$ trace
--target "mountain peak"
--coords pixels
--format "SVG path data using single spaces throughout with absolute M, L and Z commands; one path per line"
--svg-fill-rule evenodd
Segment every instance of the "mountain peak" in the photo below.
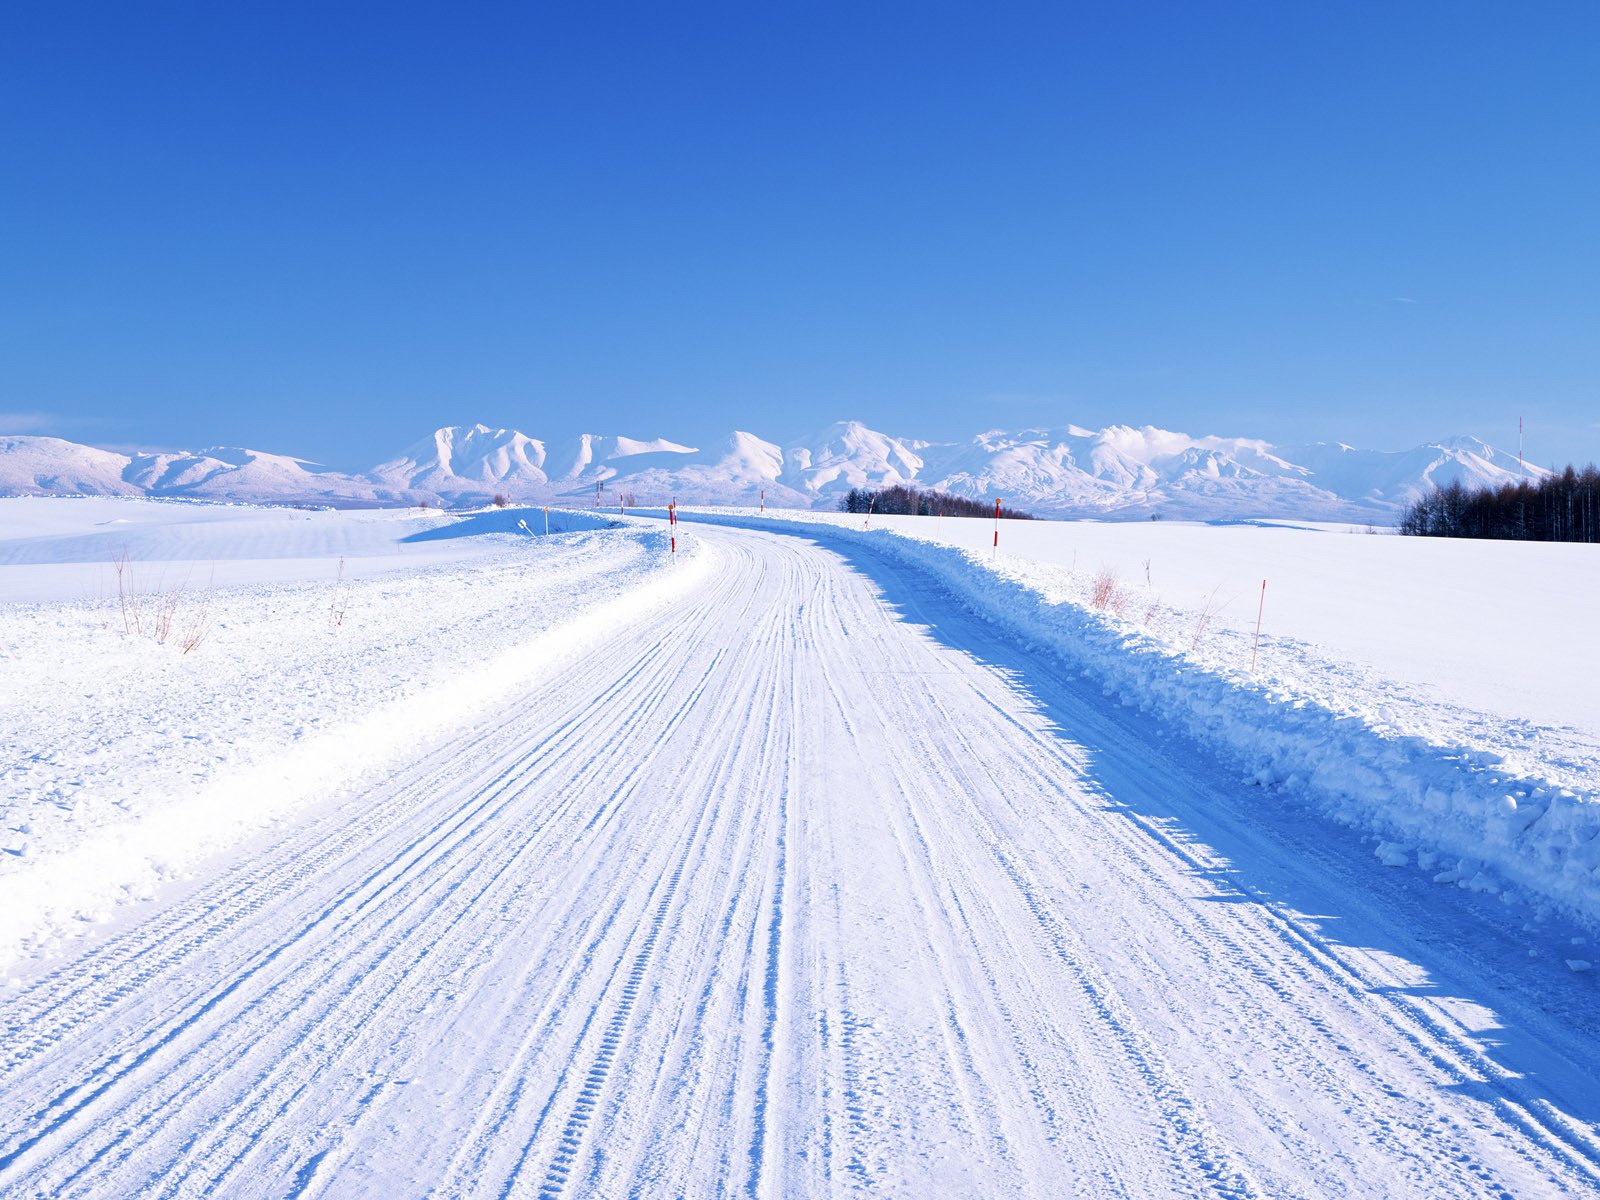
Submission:
M 647 439 L 586 433 L 552 443 L 482 423 L 442 426 L 398 456 L 361 475 L 341 475 L 297 458 L 237 448 L 127 455 L 36 435 L 0 437 L 0 494 L 136 494 L 254 500 L 442 501 L 471 503 L 501 492 L 517 500 L 591 502 L 596 491 L 633 494 L 638 502 L 753 503 L 765 492 L 769 506 L 832 506 L 849 488 L 909 484 L 979 499 L 1000 499 L 1044 515 L 1136 516 L 1158 510 L 1170 516 L 1289 516 L 1304 519 L 1383 519 L 1417 491 L 1434 483 L 1498 484 L 1518 477 L 1513 458 L 1472 436 L 1457 435 L 1401 452 L 1358 451 L 1341 442 L 1278 448 L 1258 439 L 1194 436 L 1149 425 L 1112 425 L 1094 432 L 1075 425 L 1014 431 L 990 430 L 959 442 L 930 443 L 887 435 L 858 420 L 840 420 L 806 441 L 785 447 L 740 430 L 706 451 L 662 437 Z

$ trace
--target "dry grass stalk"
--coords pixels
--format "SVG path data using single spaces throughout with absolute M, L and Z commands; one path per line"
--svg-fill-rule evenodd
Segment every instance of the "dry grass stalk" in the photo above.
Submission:
M 1105 611 L 1108 607 L 1118 611 L 1121 590 L 1118 585 L 1116 573 L 1108 567 L 1102 568 L 1092 583 L 1090 596 L 1092 607 L 1098 611 Z
M 183 654 L 189 654 L 203 642 L 211 627 L 209 588 L 196 603 L 191 601 L 186 581 L 170 587 L 163 587 L 160 582 L 149 591 L 141 591 L 136 579 L 129 550 L 125 547 L 112 563 L 117 582 L 118 600 L 125 634 L 150 638 L 159 644 L 176 643 Z
M 1200 641 L 1215 617 L 1221 610 L 1224 605 L 1218 601 L 1219 586 L 1210 595 L 1198 615 L 1195 629 L 1191 644 L 1191 653 L 1197 649 Z
M 349 584 L 345 579 L 345 559 L 340 558 L 332 598 L 330 602 L 329 615 L 330 627 L 336 629 L 342 627 L 346 617 L 350 596 Z

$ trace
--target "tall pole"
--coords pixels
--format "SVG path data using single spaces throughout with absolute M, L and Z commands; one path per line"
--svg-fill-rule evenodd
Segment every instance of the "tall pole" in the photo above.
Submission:
M 999 524 L 1001 513 L 1001 501 L 996 498 L 995 505 L 995 525 L 993 541 L 992 557 L 997 557 L 998 545 Z

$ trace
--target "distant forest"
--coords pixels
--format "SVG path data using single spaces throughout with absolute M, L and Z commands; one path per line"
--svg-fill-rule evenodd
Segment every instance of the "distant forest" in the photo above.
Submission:
M 1600 471 L 1592 464 L 1579 470 L 1569 465 L 1563 473 L 1545 476 L 1536 483 L 1525 481 L 1469 490 L 1458 481 L 1417 498 L 1404 509 L 1398 527 L 1402 535 L 1594 543 L 1600 540 Z
M 853 488 L 839 503 L 840 511 L 852 513 L 865 513 L 869 511 L 882 514 L 992 518 L 995 514 L 994 503 L 968 499 L 934 491 L 923 491 L 904 484 L 875 491 L 863 488 Z M 1007 519 L 1032 520 L 1032 514 L 1001 506 L 1000 516 Z

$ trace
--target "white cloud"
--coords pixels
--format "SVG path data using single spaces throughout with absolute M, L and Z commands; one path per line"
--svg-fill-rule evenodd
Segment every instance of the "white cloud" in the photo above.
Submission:
M 49 428 L 58 427 L 63 423 L 50 414 L 41 412 L 0 412 L 0 433 L 8 433 L 14 435 L 36 433 Z

